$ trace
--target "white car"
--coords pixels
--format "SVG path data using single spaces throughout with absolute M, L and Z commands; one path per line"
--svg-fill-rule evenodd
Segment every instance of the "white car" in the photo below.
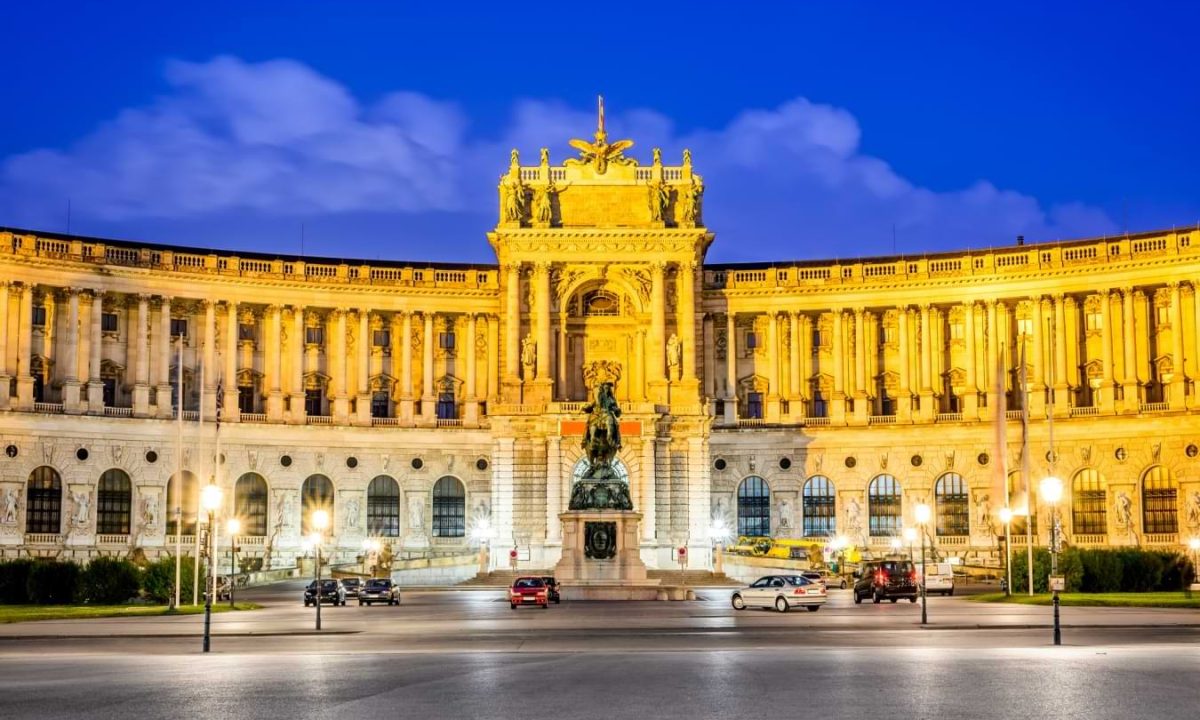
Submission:
M 927 563 L 925 570 L 925 585 L 927 594 L 938 593 L 944 595 L 954 595 L 955 585 L 953 567 L 950 563 Z
M 835 588 L 846 589 L 848 586 L 847 580 L 843 577 L 829 573 L 828 570 L 814 570 L 802 571 L 802 576 L 822 584 L 828 589 Z
M 794 607 L 806 607 L 808 611 L 816 612 L 828 600 L 825 585 L 799 575 L 776 575 L 763 577 L 748 586 L 735 590 L 731 597 L 732 606 L 738 611 L 750 607 L 773 608 L 780 612 L 786 612 Z

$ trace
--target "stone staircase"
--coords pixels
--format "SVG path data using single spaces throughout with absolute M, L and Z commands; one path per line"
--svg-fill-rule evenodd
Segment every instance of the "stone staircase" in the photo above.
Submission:
M 519 571 L 503 570 L 498 570 L 486 573 L 479 573 L 474 577 L 458 584 L 459 587 L 510 587 L 517 577 L 553 575 L 553 571 L 549 570 L 532 569 Z
M 685 585 L 689 587 L 707 587 L 738 586 L 743 584 L 725 575 L 705 570 L 686 570 L 681 573 L 679 570 L 659 570 L 649 569 L 647 573 L 648 578 L 660 580 L 661 584 L 670 586 Z

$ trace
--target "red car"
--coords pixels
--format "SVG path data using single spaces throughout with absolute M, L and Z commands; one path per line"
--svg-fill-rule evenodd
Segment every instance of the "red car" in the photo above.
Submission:
M 510 589 L 510 605 L 513 610 L 520 605 L 530 605 L 535 604 L 539 605 L 544 609 L 548 609 L 549 601 L 549 590 L 541 577 L 529 576 L 525 577 L 519 577 L 515 579 Z

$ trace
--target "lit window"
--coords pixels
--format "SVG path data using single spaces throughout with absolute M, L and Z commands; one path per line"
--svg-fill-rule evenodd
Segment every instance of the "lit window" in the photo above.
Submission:
M 306 327 L 306 344 L 321 345 L 324 343 L 324 328 L 321 326 Z
M 454 349 L 455 345 L 455 333 L 451 331 L 452 332 L 444 332 L 439 334 L 439 346 L 441 349 L 450 350 Z
M 1018 334 L 1028 336 L 1033 334 L 1033 320 L 1030 318 L 1023 318 L 1017 320 Z
M 1088 331 L 1098 331 L 1102 329 L 1102 314 L 1098 312 L 1089 312 L 1086 316 L 1086 326 Z

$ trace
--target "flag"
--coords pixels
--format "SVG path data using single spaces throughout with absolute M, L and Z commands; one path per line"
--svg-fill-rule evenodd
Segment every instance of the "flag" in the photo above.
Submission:
M 224 392 L 222 383 L 219 381 L 216 389 L 215 402 L 216 406 L 215 411 L 215 419 L 216 429 L 219 430 L 222 415 Z
M 1009 496 L 1007 462 L 1007 407 L 1005 347 L 1001 344 L 997 358 L 997 364 L 995 368 L 995 391 L 997 402 L 996 412 L 995 441 L 996 471 L 999 476 L 999 487 L 1005 499 L 1005 507 L 1011 508 L 1011 500 Z

